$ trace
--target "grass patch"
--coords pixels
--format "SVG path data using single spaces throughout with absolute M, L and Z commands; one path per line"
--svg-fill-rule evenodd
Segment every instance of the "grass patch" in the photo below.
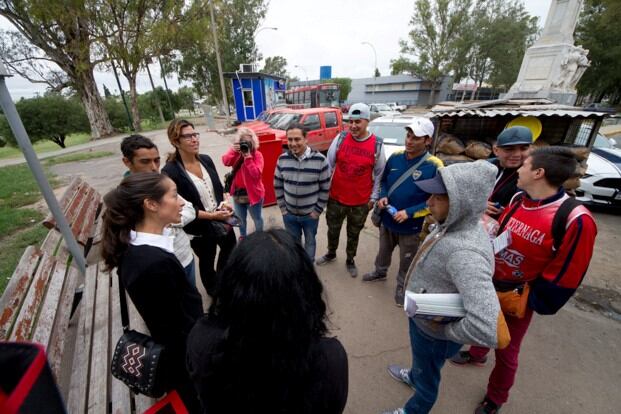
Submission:
M 22 231 L 0 239 L 0 243 L 2 247 L 0 250 L 0 296 L 4 291 L 6 286 L 26 247 L 30 245 L 38 245 L 44 238 L 49 230 L 39 223 L 36 224 Z
M 0 208 L 16 208 L 35 203 L 41 198 L 41 193 L 32 173 L 27 164 L 19 164 L 21 165 L 9 166 L 0 168 Z M 52 186 L 58 185 L 58 181 L 52 173 L 46 171 L 46 175 Z M 4 219 L 0 214 L 0 222 Z
M 44 219 L 43 214 L 36 210 L 25 208 L 12 208 L 0 207 L 0 234 L 4 235 L 7 234 L 11 234 L 17 230 L 34 224 Z
M 68 154 L 68 155 L 51 158 L 45 160 L 44 163 L 48 166 L 72 162 L 82 161 L 111 156 L 116 154 L 110 151 L 88 151 L 88 152 Z
M 38 154 L 59 150 L 61 149 L 58 145 L 48 140 L 42 140 L 33 144 L 34 151 Z M 91 138 L 90 134 L 84 133 L 78 133 L 67 136 L 65 143 L 66 147 L 70 147 L 88 142 Z M 22 153 L 20 147 L 13 147 L 8 146 L 0 148 L 0 159 L 13 158 L 20 157 Z

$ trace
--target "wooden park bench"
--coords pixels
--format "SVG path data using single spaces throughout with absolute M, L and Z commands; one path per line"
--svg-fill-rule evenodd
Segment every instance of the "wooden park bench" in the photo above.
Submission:
M 141 413 L 156 402 L 151 398 L 133 395 L 123 383 L 112 377 L 110 370 L 110 362 L 116 342 L 122 333 L 118 287 L 118 279 L 115 272 L 106 272 L 102 262 L 96 261 L 88 267 L 84 276 L 72 262 L 70 254 L 52 218 L 48 217 L 43 224 L 51 229 L 39 248 L 31 245 L 24 252 L 0 300 L 0 340 L 38 342 L 44 346 L 54 375 L 59 380 L 63 372 L 70 372 L 67 389 L 61 389 L 69 413 Z M 99 238 L 101 208 L 101 195 L 80 178 L 74 179 L 60 200 L 60 205 L 78 242 L 84 248 L 85 257 Z M 143 332 L 149 332 L 129 299 L 130 327 Z M 68 341 L 75 338 L 75 342 Z

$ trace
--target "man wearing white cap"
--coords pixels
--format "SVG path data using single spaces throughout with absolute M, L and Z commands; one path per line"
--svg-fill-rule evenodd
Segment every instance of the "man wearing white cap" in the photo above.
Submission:
M 357 250 L 359 235 L 363 227 L 370 209 L 378 198 L 380 181 L 386 162 L 381 139 L 366 130 L 370 119 L 370 108 L 361 102 L 351 106 L 349 112 L 349 132 L 334 139 L 328 151 L 328 161 L 333 173 L 326 213 L 326 219 L 328 226 L 328 252 L 316 261 L 316 265 L 323 265 L 336 259 L 336 251 L 338 247 L 341 228 L 346 218 L 347 221 L 346 268 L 352 277 L 357 277 L 358 273 L 354 260 Z
M 400 259 L 394 300 L 398 306 L 403 305 L 405 275 L 418 248 L 423 220 L 429 213 L 426 202 L 429 195 L 421 190 L 415 183 L 434 177 L 438 168 L 443 166 L 442 161 L 428 153 L 435 127 L 429 119 L 417 117 L 406 128 L 405 151 L 394 152 L 387 161 L 381 180 L 378 207 L 382 209 L 381 218 L 379 251 L 375 260 L 375 270 L 362 276 L 364 282 L 385 281 L 391 263 L 392 253 L 396 246 L 399 246 Z M 391 205 L 394 209 L 386 208 Z

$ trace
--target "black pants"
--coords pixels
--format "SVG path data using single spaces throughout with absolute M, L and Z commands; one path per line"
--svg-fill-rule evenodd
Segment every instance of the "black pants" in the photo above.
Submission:
M 200 277 L 204 287 L 209 295 L 213 296 L 214 290 L 216 286 L 217 272 L 221 271 L 225 265 L 231 252 L 236 244 L 236 238 L 234 232 L 230 231 L 225 237 L 201 236 L 195 236 L 191 242 L 191 246 L 196 255 L 198 256 Z M 215 270 L 214 267 L 217 247 L 220 247 L 217 264 Z

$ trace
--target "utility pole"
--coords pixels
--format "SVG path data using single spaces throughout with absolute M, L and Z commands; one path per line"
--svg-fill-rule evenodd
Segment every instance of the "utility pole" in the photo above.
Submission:
M 170 95 L 170 91 L 167 84 L 166 77 L 166 73 L 162 64 L 160 57 L 158 55 L 158 60 L 160 67 L 161 72 L 161 76 L 163 80 L 166 92 L 167 99 L 170 109 L 173 114 L 173 117 L 176 117 L 175 113 L 174 108 L 171 101 Z
M 159 99 L 153 80 L 149 67 L 149 62 L 147 61 L 146 60 L 145 65 L 152 88 L 154 101 L 160 117 L 161 123 L 163 123 L 166 121 L 163 114 Z M 173 113 L 173 118 L 174 116 L 174 111 Z
M 213 1 L 210 0 L 209 3 L 212 31 L 213 36 L 218 70 L 221 90 L 226 118 L 226 122 L 227 128 L 230 124 L 230 118 L 228 101 L 223 75 L 222 65 L 218 45 L 216 24 L 214 15 L 213 6 Z
M 135 131 L 133 124 L 133 121 L 126 100 L 124 92 L 121 86 L 120 82 L 116 69 L 116 67 L 113 60 L 110 60 L 111 63 L 113 71 L 119 90 L 123 103 L 125 109 L 129 124 L 129 127 L 131 131 Z

